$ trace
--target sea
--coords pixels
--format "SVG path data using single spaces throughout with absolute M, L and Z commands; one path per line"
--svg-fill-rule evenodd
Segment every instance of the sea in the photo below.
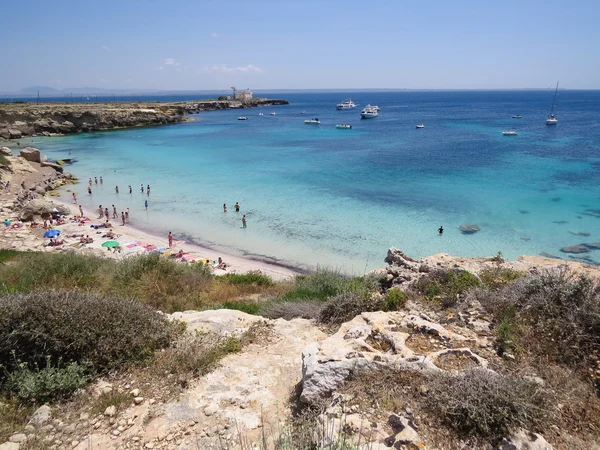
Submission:
M 416 258 L 443 252 L 464 257 L 494 256 L 500 251 L 508 260 L 523 255 L 543 255 L 600 264 L 600 249 L 577 255 L 559 251 L 566 246 L 600 242 L 600 91 L 558 90 L 555 112 L 560 122 L 555 126 L 544 125 L 553 99 L 553 90 L 516 91 L 393 91 L 261 93 L 263 97 L 288 99 L 290 105 L 248 109 L 204 112 L 190 116 L 191 121 L 179 124 L 48 138 L 33 138 L 33 143 L 52 159 L 73 158 L 67 170 L 80 178 L 81 183 L 73 188 L 86 208 L 116 205 L 120 212 L 130 207 L 132 225 L 165 236 L 170 230 L 177 238 L 218 249 L 225 254 L 241 255 L 306 269 L 326 268 L 356 275 L 383 265 L 387 249 L 393 246 Z M 368 104 L 380 106 L 380 117 L 361 121 L 360 109 Z M 339 111 L 334 106 L 349 96 L 359 105 L 356 109 Z M 103 184 L 92 185 L 93 195 L 86 195 L 87 179 L 103 176 Z M 460 225 L 477 225 L 481 231 L 464 235 Z M 303 120 L 317 117 L 321 125 L 306 125 Z M 150 196 L 141 192 L 140 185 L 152 187 Z M 503 130 L 517 130 L 518 136 L 504 136 Z M 335 124 L 352 124 L 352 129 L 336 129 Z M 247 216 L 247 228 L 242 228 L 241 215 Z M 237 214 L 232 207 L 236 201 L 242 206 Z M 190 100 L 194 97 L 179 97 L 175 100 Z M 241 114 L 249 120 L 236 120 Z

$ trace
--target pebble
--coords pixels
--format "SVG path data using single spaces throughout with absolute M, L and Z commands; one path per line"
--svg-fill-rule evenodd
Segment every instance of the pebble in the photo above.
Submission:
M 204 409 L 204 414 L 207 416 L 211 416 L 215 414 L 218 410 L 218 408 L 215 404 L 211 404 Z
M 136 389 L 138 388 L 134 389 L 130 392 L 131 397 L 132 396 L 135 397 L 139 397 L 140 393 L 140 389 Z
M 138 405 L 142 403 L 143 403 L 144 399 L 143 397 L 135 397 L 133 400 L 134 404 Z
M 111 417 L 116 415 L 116 406 L 112 405 L 105 409 L 104 414 L 106 416 Z

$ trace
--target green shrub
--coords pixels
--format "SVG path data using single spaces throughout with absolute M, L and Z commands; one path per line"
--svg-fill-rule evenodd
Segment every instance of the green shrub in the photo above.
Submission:
M 406 304 L 407 298 L 407 293 L 397 288 L 392 288 L 387 291 L 385 296 L 385 300 L 382 307 L 383 311 L 397 311 Z
M 295 278 L 294 286 L 291 291 L 281 296 L 281 300 L 289 301 L 300 300 L 325 300 L 343 292 L 361 290 L 365 290 L 365 284 L 363 278 L 348 278 L 343 276 L 339 273 L 330 271 L 317 271 L 316 273 L 305 275 L 300 275 Z
M 480 285 L 480 280 L 470 272 L 462 270 L 436 270 L 422 277 L 417 284 L 417 289 L 429 299 L 436 299 L 440 301 L 441 306 L 446 307 L 452 306 L 456 303 L 460 296 L 469 290 Z
M 7 374 L 3 389 L 24 402 L 43 403 L 49 401 L 58 400 L 66 398 L 73 394 L 76 390 L 85 386 L 90 378 L 85 367 L 74 362 L 61 367 L 60 363 L 54 367 L 51 366 L 50 359 L 48 359 L 46 367 L 40 369 L 36 366 L 32 367 L 26 363 L 19 364 L 17 368 Z
M 463 436 L 480 436 L 494 440 L 499 439 L 520 428 L 530 429 L 541 423 L 548 403 L 546 393 L 535 383 L 517 378 L 499 375 L 488 370 L 476 369 L 455 375 L 438 375 L 432 380 L 426 402 L 429 410 L 440 417 L 445 424 Z
M 87 289 L 99 283 L 101 273 L 103 269 L 110 266 L 111 261 L 100 257 L 79 254 L 74 252 L 45 253 L 37 252 L 26 252 L 15 256 L 11 259 L 10 264 L 0 265 L 0 279 L 6 290 L 10 292 L 27 292 L 42 287 L 59 287 L 63 289 L 74 288 L 80 288 Z
M 480 272 L 479 277 L 482 283 L 486 286 L 494 288 L 497 288 L 502 286 L 513 282 L 524 276 L 523 273 L 509 268 L 495 267 L 493 268 L 487 268 Z
M 136 301 L 113 297 L 105 297 L 77 292 L 38 291 L 30 294 L 10 294 L 0 295 L 0 359 L 8 372 L 18 369 L 19 363 L 25 363 L 31 367 L 46 365 L 48 358 L 52 367 L 62 360 L 67 363 L 74 362 L 89 364 L 91 370 L 101 372 L 117 366 L 122 363 L 143 360 L 152 355 L 155 349 L 168 345 L 173 327 L 162 315 Z
M 279 301 L 268 303 L 262 306 L 259 312 L 262 316 L 272 319 L 282 318 L 286 320 L 290 320 L 295 318 L 314 319 L 318 319 L 320 313 L 323 306 L 322 302 L 306 301 Z
M 241 274 L 229 273 L 222 276 L 216 277 L 217 281 L 226 281 L 232 284 L 254 285 L 263 286 L 270 286 L 275 285 L 273 281 L 270 277 L 260 274 L 252 274 L 254 273 Z
M 257 303 L 253 302 L 233 301 L 229 301 L 221 304 L 216 305 L 211 309 L 227 309 L 236 310 L 244 312 L 248 314 L 257 315 L 261 309 L 261 305 Z
M 12 259 L 21 254 L 22 252 L 14 250 L 2 249 L 0 249 L 0 263 L 3 263 Z
M 362 291 L 349 291 L 333 297 L 324 304 L 319 314 L 319 321 L 326 324 L 340 324 L 350 320 L 363 312 L 377 311 L 382 309 L 383 303 L 382 299 L 376 299 L 369 293 Z
M 9 166 L 11 165 L 11 163 L 6 157 L 4 154 L 0 154 L 0 165 Z

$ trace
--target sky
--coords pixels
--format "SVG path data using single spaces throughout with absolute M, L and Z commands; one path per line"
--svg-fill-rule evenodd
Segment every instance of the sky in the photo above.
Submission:
M 484 1 L 440 0 L 418 1 L 391 0 L 108 0 L 3 0 L 0 36 L 4 64 L 0 71 L 0 92 L 16 92 L 27 86 L 41 85 L 61 89 L 91 87 L 112 89 L 195 90 L 225 90 L 234 85 L 239 89 L 462 89 L 549 88 L 559 80 L 565 89 L 600 89 L 600 0 L 522 0 Z

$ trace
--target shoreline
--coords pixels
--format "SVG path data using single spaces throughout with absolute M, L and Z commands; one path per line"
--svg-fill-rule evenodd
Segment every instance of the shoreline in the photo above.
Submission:
M 278 281 L 290 279 L 299 274 L 307 273 L 301 269 L 284 265 L 226 253 L 217 249 L 212 249 L 193 242 L 185 241 L 176 247 L 183 249 L 187 256 L 191 256 L 197 259 L 208 259 L 212 261 L 222 257 L 228 266 L 228 271 L 216 269 L 214 274 L 221 275 L 228 273 L 239 273 L 259 270 L 264 274 Z M 121 243 L 132 241 L 139 241 L 156 246 L 157 248 L 168 247 L 168 241 L 166 237 L 161 237 L 155 232 L 130 225 L 117 225 L 113 223 L 113 231 L 121 236 L 115 239 Z M 107 257 L 123 258 L 131 255 L 108 252 L 102 249 L 100 241 L 95 240 L 93 244 L 88 244 L 90 249 L 101 250 Z M 72 215 L 80 214 L 76 205 L 59 198 L 53 198 L 52 201 L 69 209 Z M 84 207 L 84 213 L 93 222 L 95 218 L 94 212 Z M 90 229 L 84 226 L 80 227 L 76 224 L 67 224 L 79 231 Z M 89 235 L 95 237 L 96 230 Z

